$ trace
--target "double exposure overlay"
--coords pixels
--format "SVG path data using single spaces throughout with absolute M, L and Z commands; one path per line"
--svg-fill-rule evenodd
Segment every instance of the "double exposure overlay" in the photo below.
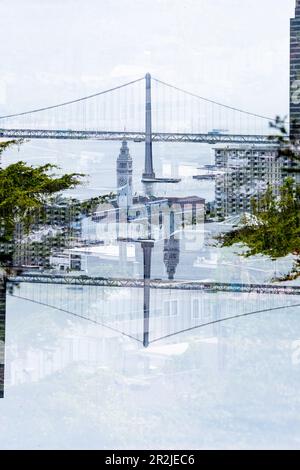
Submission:
M 91 1 L 42 2 L 3 1 L 4 32 L 16 54 L 8 53 L 0 41 L 4 64 L 0 81 L 0 405 L 0 449 L 260 449 L 299 448 L 300 281 L 300 1 L 273 0 L 244 2 L 178 1 Z

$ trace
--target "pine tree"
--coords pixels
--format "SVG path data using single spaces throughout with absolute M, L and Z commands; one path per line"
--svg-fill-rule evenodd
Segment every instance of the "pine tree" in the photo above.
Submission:
M 252 200 L 252 216 L 243 217 L 239 227 L 226 233 L 221 234 L 218 238 L 222 246 L 231 246 L 237 244 L 242 245 L 246 250 L 242 255 L 248 257 L 258 255 L 265 255 L 273 260 L 284 257 L 291 254 L 296 257 L 292 271 L 288 275 L 281 278 L 280 280 L 291 280 L 300 277 L 300 185 L 295 183 L 293 176 L 288 176 L 280 189 L 280 194 L 278 198 L 274 198 L 273 188 L 269 186 L 266 192 L 256 200 Z M 289 165 L 283 170 L 287 173 L 294 174 L 299 173 L 300 169 L 299 165 L 300 159 L 299 146 L 299 142 L 288 137 L 283 120 L 277 118 L 274 125 L 280 132 L 280 136 L 275 138 L 279 146 L 278 158 L 285 157 Z
M 241 222 L 241 226 L 237 229 L 221 235 L 221 239 L 224 245 L 229 246 L 239 242 L 246 245 L 248 249 L 245 256 L 253 256 L 259 254 L 267 255 L 274 259 L 285 256 L 291 253 L 297 254 L 300 253 L 300 185 L 295 186 L 293 178 L 287 178 L 280 189 L 280 195 L 277 201 L 274 199 L 271 186 L 269 187 L 264 195 L 256 201 L 252 201 L 252 216 L 244 217 Z
M 59 169 L 54 165 L 48 164 L 34 167 L 29 165 L 22 161 L 0 168 L 0 243 L 3 245 L 13 243 L 13 240 L 16 224 L 21 224 L 25 231 L 28 231 L 31 223 L 38 211 L 42 209 L 45 204 L 50 201 L 53 196 L 64 190 L 76 187 L 81 181 L 83 175 L 75 173 L 65 174 L 58 176 L 54 173 Z M 0 143 L 0 156 L 4 150 L 14 145 L 21 145 L 22 141 L 15 140 Z M 11 256 L 11 249 L 6 252 L 3 248 L 1 259 L 7 261 Z

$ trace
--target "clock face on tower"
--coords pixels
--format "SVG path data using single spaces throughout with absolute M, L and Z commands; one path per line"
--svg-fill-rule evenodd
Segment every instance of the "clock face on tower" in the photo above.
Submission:
M 122 187 L 126 185 L 127 183 L 127 179 L 124 177 L 120 177 L 119 180 L 119 186 Z

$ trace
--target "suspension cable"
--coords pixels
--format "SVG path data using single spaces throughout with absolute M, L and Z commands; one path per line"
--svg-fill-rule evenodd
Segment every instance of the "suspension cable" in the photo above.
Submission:
M 150 341 L 150 344 L 179 335 L 180 334 L 199 329 L 209 326 L 246 317 L 259 314 L 273 312 L 271 311 L 275 311 L 293 308 L 300 307 L 299 303 L 296 304 L 288 305 L 270 308 L 255 311 L 236 315 L 222 318 L 195 326 L 181 330 L 180 331 L 168 334 Z
M 104 323 L 98 321 L 70 311 L 62 308 L 51 305 L 47 303 L 42 302 L 18 295 L 12 294 L 8 294 L 12 297 L 33 303 L 39 305 L 44 306 L 50 309 L 59 311 L 70 315 L 77 318 L 82 319 L 94 324 L 98 325 L 107 329 L 113 331 L 140 343 L 142 343 L 143 342 L 139 339 L 118 329 Z
M 276 119 L 261 115 L 253 113 L 234 107 L 215 101 L 201 96 L 183 89 L 160 80 L 152 76 L 152 80 L 156 81 L 156 82 L 180 92 L 181 92 L 192 97 L 202 100 L 209 103 L 229 109 L 236 112 L 255 117 L 274 122 L 276 122 Z
M 13 114 L 8 115 L 0 116 L 0 119 L 4 119 L 8 118 L 21 116 L 40 112 L 61 107 L 88 100 L 89 99 L 115 91 L 134 84 L 143 80 L 144 80 L 144 77 L 140 78 L 132 81 L 100 92 L 73 100 L 54 105 L 32 110 Z

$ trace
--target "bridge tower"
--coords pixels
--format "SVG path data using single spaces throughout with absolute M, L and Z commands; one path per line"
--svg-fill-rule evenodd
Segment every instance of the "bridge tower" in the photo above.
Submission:
M 141 246 L 143 251 L 144 287 L 144 304 L 143 308 L 144 314 L 143 337 L 143 344 L 146 349 L 149 345 L 149 331 L 150 309 L 150 290 L 151 268 L 151 260 L 152 250 L 154 246 L 153 240 L 142 240 Z
M 142 177 L 142 181 L 146 181 L 150 179 L 150 180 L 155 178 L 155 174 L 153 168 L 152 142 L 152 112 L 151 89 L 151 76 L 148 72 L 145 77 L 146 87 L 145 113 L 145 167 L 144 172 Z
M 175 215 L 173 211 L 170 214 L 170 237 L 164 240 L 163 260 L 165 265 L 169 280 L 174 280 L 175 275 L 177 266 L 179 264 L 180 252 L 180 241 L 175 238 Z

